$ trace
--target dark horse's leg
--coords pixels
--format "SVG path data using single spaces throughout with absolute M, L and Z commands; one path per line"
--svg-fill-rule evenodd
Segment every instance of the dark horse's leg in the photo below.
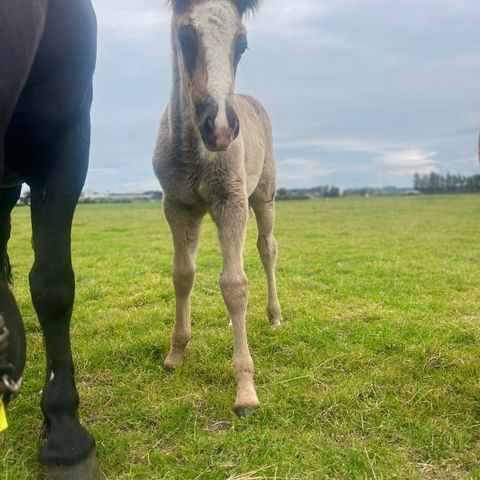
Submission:
M 104 478 L 95 460 L 93 437 L 80 425 L 78 415 L 79 398 L 74 381 L 74 369 L 70 344 L 70 323 L 73 305 L 75 284 L 71 258 L 71 225 L 75 207 L 83 185 L 87 169 L 90 133 L 89 104 L 82 118 L 74 125 L 65 126 L 57 134 L 57 140 L 42 154 L 53 160 L 55 167 L 43 185 L 32 185 L 32 224 L 35 261 L 30 274 L 30 283 L 32 299 L 44 333 L 47 357 L 46 382 L 41 403 L 47 430 L 47 439 L 41 450 L 40 459 L 48 478 L 88 480 Z
M 0 186 L 2 185 L 5 167 L 5 149 L 4 144 L 6 132 L 20 94 L 28 77 L 44 28 L 47 12 L 47 0 L 21 0 L 12 2 L 0 0 L 0 168 Z M 22 375 L 25 362 L 25 338 L 22 320 L 14 298 L 8 286 L 10 278 L 10 265 L 7 253 L 7 244 L 10 234 L 10 213 L 18 198 L 20 191 L 19 186 L 9 188 L 0 188 L 0 354 L 0 383 L 5 374 L 15 381 Z M 0 387 L 0 393 L 4 393 L 4 402 L 8 402 L 11 393 Z
M 3 394 L 3 400 L 6 405 L 9 401 L 12 393 L 7 387 L 7 383 L 16 382 L 20 379 L 24 368 L 26 344 L 23 323 L 14 298 L 7 284 L 11 277 L 10 264 L 7 253 L 7 245 L 10 235 L 10 213 L 19 198 L 21 187 L 17 187 L 5 188 L 0 190 L 0 303 L 0 336 L 3 340 L 0 344 L 0 394 Z M 4 375 L 8 379 L 6 384 L 3 380 Z

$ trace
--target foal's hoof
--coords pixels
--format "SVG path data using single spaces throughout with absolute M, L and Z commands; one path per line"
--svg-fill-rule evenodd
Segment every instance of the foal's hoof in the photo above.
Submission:
M 163 369 L 166 374 L 173 374 L 176 370 L 177 367 L 170 365 L 168 365 L 164 364 Z
M 240 407 L 235 407 L 234 409 L 238 417 L 242 418 L 246 418 L 250 417 L 256 413 L 257 407 L 247 406 L 244 406 Z
M 278 329 L 281 325 L 281 321 L 282 319 L 280 307 L 278 304 L 277 306 L 273 306 L 267 307 L 267 317 L 269 321 L 270 325 L 273 330 Z
M 75 465 L 71 466 L 43 465 L 44 478 L 47 480 L 106 480 L 106 476 L 101 469 L 96 459 L 95 451 L 93 451 L 87 459 Z
M 163 365 L 163 367 L 164 371 L 168 374 L 174 373 L 182 364 L 182 362 L 172 361 L 168 361 L 166 360 Z
M 172 349 L 167 356 L 164 361 L 163 367 L 166 372 L 171 373 L 177 369 L 182 366 L 184 358 L 184 350 L 178 349 Z

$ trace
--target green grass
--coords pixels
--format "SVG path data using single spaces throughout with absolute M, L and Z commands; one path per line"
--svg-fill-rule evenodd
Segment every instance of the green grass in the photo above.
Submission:
M 254 219 L 250 220 L 245 262 L 250 292 L 248 314 L 249 340 L 256 367 L 256 384 L 262 407 L 254 417 L 240 421 L 232 411 L 236 385 L 231 371 L 232 335 L 217 283 L 221 264 L 215 229 L 210 219 L 204 223 L 193 302 L 193 335 L 184 366 L 173 375 L 163 374 L 162 363 L 168 350 L 174 307 L 170 270 L 172 251 L 170 235 L 159 204 L 79 207 L 74 224 L 73 250 L 77 281 L 76 305 L 72 327 L 82 419 L 96 437 L 100 461 L 109 479 L 393 479 L 480 479 L 480 196 L 444 196 L 440 197 L 348 199 L 278 204 L 276 235 L 279 243 L 278 284 L 284 319 L 282 330 L 271 332 L 265 319 L 266 287 L 257 251 Z M 9 411 L 11 427 L 0 439 L 0 477 L 5 480 L 40 478 L 37 457 L 41 418 L 39 403 L 44 374 L 44 356 L 41 333 L 27 291 L 27 274 L 32 262 L 28 209 L 15 209 L 10 251 L 16 279 L 15 291 L 26 324 L 29 346 L 24 391 Z

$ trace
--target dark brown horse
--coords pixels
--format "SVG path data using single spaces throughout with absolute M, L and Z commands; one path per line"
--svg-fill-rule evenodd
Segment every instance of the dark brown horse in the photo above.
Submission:
M 90 135 L 90 109 L 92 98 L 92 82 L 96 53 L 96 20 L 90 0 L 0 0 L 0 291 L 0 392 L 6 405 L 18 388 L 25 361 L 25 338 L 21 317 L 9 286 L 11 271 L 7 253 L 7 244 L 10 234 L 10 213 L 19 198 L 22 183 L 26 182 L 31 188 L 31 214 L 35 260 L 30 275 L 30 288 L 33 303 L 43 330 L 47 354 L 46 381 L 41 403 L 45 421 L 46 439 L 39 455 L 47 478 L 90 480 L 104 477 L 95 460 L 95 441 L 79 423 L 78 414 L 79 397 L 75 385 L 69 332 L 74 298 L 74 273 L 72 268 L 70 246 L 71 224 L 76 204 L 84 183 L 88 164 Z

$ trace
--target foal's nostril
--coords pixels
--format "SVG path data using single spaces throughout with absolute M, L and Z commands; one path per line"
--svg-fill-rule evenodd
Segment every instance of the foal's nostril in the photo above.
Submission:
M 214 147 L 216 141 L 215 128 L 215 123 L 218 113 L 218 105 L 212 97 L 209 96 L 196 105 L 196 112 L 199 124 L 199 129 L 203 140 L 207 148 Z
M 235 138 L 237 137 L 239 133 L 240 127 L 239 121 L 237 116 L 235 116 L 235 121 L 232 130 L 234 139 Z
M 207 117 L 205 124 L 205 128 L 208 133 L 214 133 L 215 125 L 215 118 L 211 117 Z
M 226 110 L 229 127 L 232 133 L 232 138 L 234 139 L 238 136 L 240 127 L 238 115 L 236 113 L 229 103 L 227 103 Z

